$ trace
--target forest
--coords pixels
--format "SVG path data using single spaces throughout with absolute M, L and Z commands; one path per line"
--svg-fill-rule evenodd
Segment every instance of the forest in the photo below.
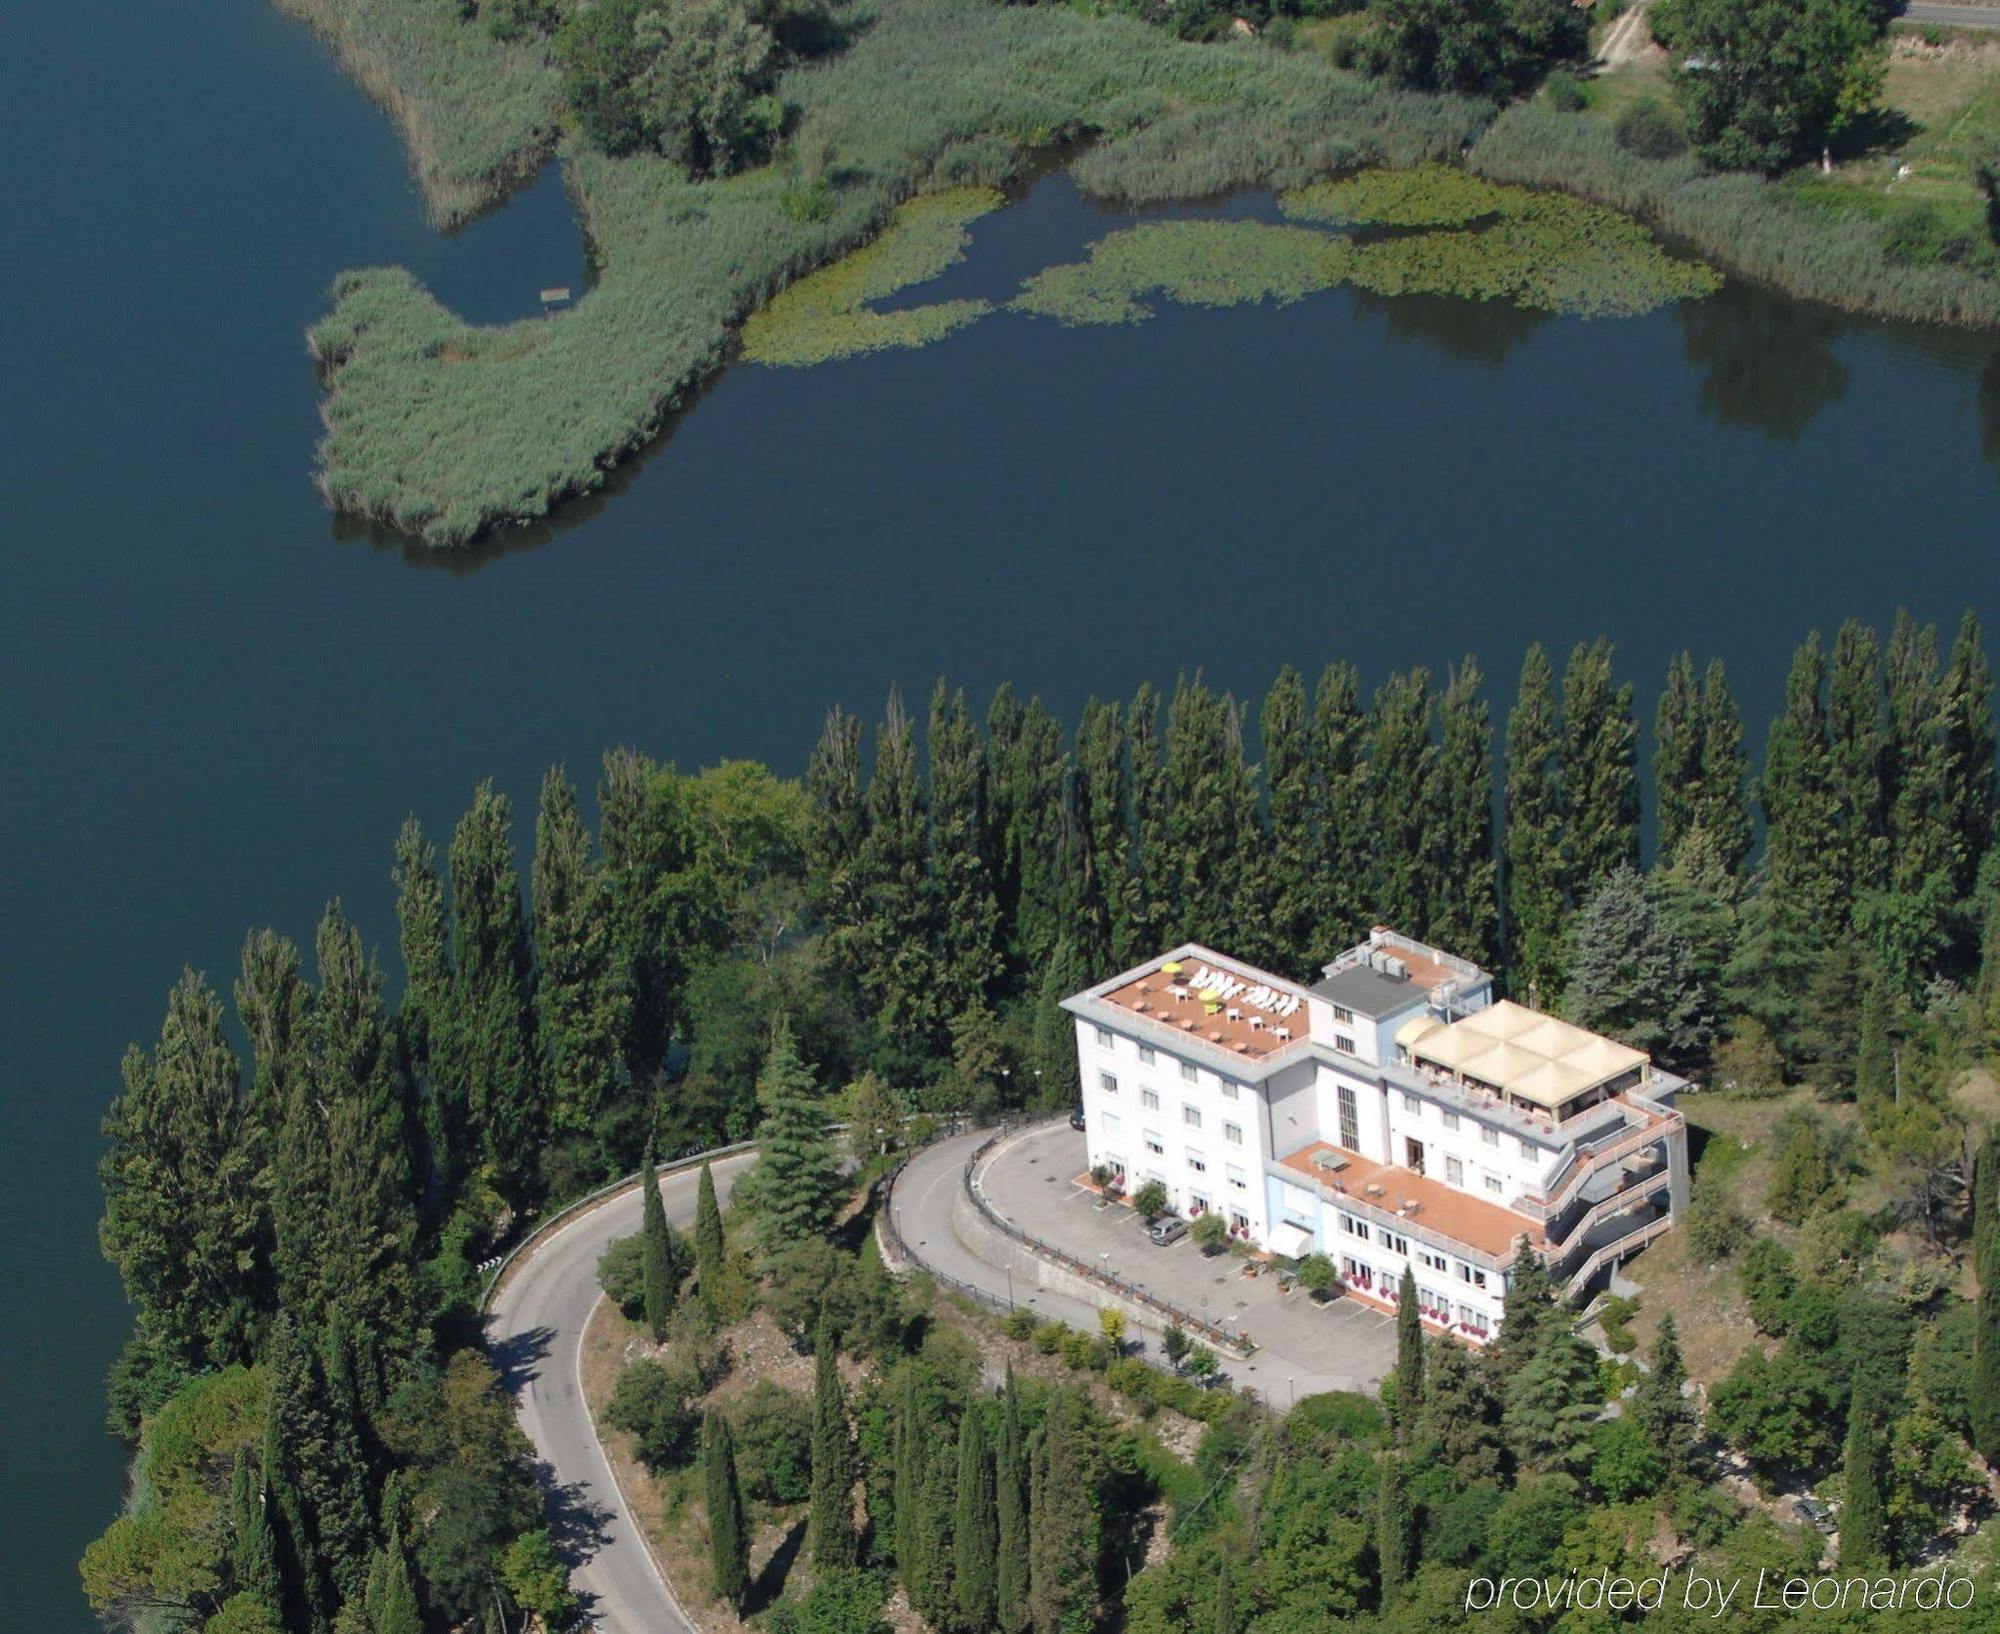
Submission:
M 893 692 L 873 729 L 833 708 L 798 781 L 742 761 L 693 772 L 620 748 L 598 770 L 593 824 L 562 767 L 543 780 L 523 877 L 508 798 L 484 784 L 440 851 L 413 818 L 395 839 L 396 981 L 334 900 L 304 952 L 275 929 L 251 933 L 228 995 L 193 970 L 173 985 L 157 1042 L 128 1050 L 105 1126 L 103 1243 L 135 1307 L 135 1332 L 109 1379 L 110 1423 L 136 1450 L 128 1505 L 82 1562 L 92 1604 L 127 1626 L 384 1634 L 568 1615 L 560 1557 L 509 1402 L 480 1344 L 481 1263 L 562 1202 L 647 1163 L 755 1134 L 769 1154 L 730 1213 L 736 1237 L 818 1238 L 801 1258 L 741 1252 L 728 1278 L 666 1244 L 635 1268 L 672 1368 L 662 1466 L 724 1440 L 686 1416 L 715 1366 L 702 1334 L 758 1305 L 808 1354 L 823 1320 L 881 1397 L 854 1429 L 868 1502 L 855 1571 L 909 1570 L 897 1539 L 895 1423 L 916 1389 L 926 1458 L 972 1435 L 976 1503 L 1015 1413 L 1020 1451 L 994 1480 L 1036 1490 L 1035 1460 L 1086 1460 L 1089 1482 L 1052 1481 L 1049 1504 L 1097 1493 L 1091 1525 L 1063 1523 L 1062 1603 L 1029 1613 L 1034 1629 L 1288 1627 L 1349 1616 L 1430 1627 L 1466 1569 L 1609 1558 L 1667 1528 L 1687 1551 L 1790 1562 L 1816 1549 L 1757 1501 L 1814 1481 L 1881 1520 L 1842 1528 L 1842 1558 L 1906 1566 L 1933 1560 L 1987 1499 L 1977 1462 L 2000 1454 L 2000 1236 L 1994 1224 L 1991 1055 L 2000 1036 L 2000 903 L 1991 668 L 1969 614 L 1949 642 L 1908 617 L 1806 638 L 1754 767 L 1722 665 L 1675 658 L 1651 721 L 1649 822 L 1633 688 L 1604 639 L 1525 656 L 1499 731 L 1478 661 L 1363 681 L 1350 664 L 1281 672 L 1254 709 L 1197 675 L 1084 708 L 1073 726 L 1006 686 L 983 712 L 940 681 L 921 725 Z M 1696 1080 L 1697 1165 L 1685 1252 L 1755 1328 L 1738 1353 L 1688 1365 L 1661 1306 L 1599 1359 L 1529 1276 L 1493 1357 L 1409 1344 L 1382 1402 L 1307 1404 L 1293 1420 L 1195 1414 L 1110 1348 L 1017 1332 L 1020 1357 L 1060 1355 L 1075 1377 L 1025 1381 L 1012 1409 L 971 1384 L 964 1329 L 932 1298 L 882 1277 L 853 1221 L 908 1117 L 1060 1110 L 1076 1099 L 1074 1036 L 1060 998 L 1185 939 L 1303 978 L 1380 922 L 1487 963 L 1514 995 L 1646 1048 Z M 1181 1506 L 1195 1482 L 1134 1434 L 1153 1418 L 1197 1425 L 1201 1508 L 1155 1547 L 1139 1512 Z M 931 1563 L 909 1595 L 933 1626 L 978 1627 Z M 769 1613 L 872 1628 L 875 1589 Z M 875 1132 L 846 1180 L 828 1119 Z M 1753 1152 L 1728 1120 L 1764 1118 Z

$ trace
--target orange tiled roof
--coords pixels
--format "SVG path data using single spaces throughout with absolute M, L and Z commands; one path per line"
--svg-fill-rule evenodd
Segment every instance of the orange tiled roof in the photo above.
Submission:
M 1278 1161 L 1324 1188 L 1340 1188 L 1361 1202 L 1394 1214 L 1409 1202 L 1418 1205 L 1416 1213 L 1407 1217 L 1412 1225 L 1467 1244 L 1495 1258 L 1505 1258 L 1524 1234 L 1539 1248 L 1545 1240 L 1541 1223 L 1404 1167 L 1383 1164 L 1328 1142 L 1316 1141 Z M 1334 1171 L 1313 1165 L 1313 1157 L 1320 1152 L 1337 1153 L 1346 1163 Z

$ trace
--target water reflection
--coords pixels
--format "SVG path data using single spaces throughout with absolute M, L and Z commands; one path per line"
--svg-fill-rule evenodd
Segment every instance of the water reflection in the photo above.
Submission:
M 1425 344 L 1455 360 L 1496 368 L 1504 363 L 1551 318 L 1552 314 L 1499 301 L 1483 301 L 1431 295 L 1385 296 L 1358 288 L 1354 293 L 1355 315 L 1384 321 L 1388 335 L 1397 340 Z
M 1696 395 L 1702 414 L 1723 424 L 1758 430 L 1775 440 L 1794 445 L 1821 410 L 1845 397 L 1850 373 L 1834 346 L 1851 329 L 1850 321 L 1836 313 L 1745 283 L 1733 282 L 1709 299 L 1681 303 L 1678 309 L 1684 357 L 1704 370 Z

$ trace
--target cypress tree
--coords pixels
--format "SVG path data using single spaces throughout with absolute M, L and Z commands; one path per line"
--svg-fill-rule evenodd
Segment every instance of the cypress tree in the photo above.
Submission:
M 1427 671 L 1421 668 L 1392 676 L 1375 694 L 1371 716 L 1370 765 L 1377 837 L 1376 902 L 1382 920 L 1408 935 L 1423 939 L 1430 929 L 1433 884 L 1431 860 L 1440 853 L 1432 788 L 1438 751 L 1430 733 L 1434 708 Z
M 1159 732 L 1159 695 L 1151 683 L 1143 683 L 1135 695 L 1129 711 L 1129 746 L 1134 848 L 1135 899 L 1132 935 L 1142 958 L 1147 951 L 1164 951 L 1179 919 L 1175 891 L 1176 874 L 1168 823 L 1169 800 Z
M 852 1500 L 855 1472 L 850 1444 L 851 1432 L 838 1368 L 836 1335 L 822 1314 L 815 1343 L 815 1385 L 809 1542 L 816 1569 L 853 1566 L 858 1551 L 852 1516 Z
M 1212 1622 L 1214 1634 L 1242 1634 L 1244 1619 L 1239 1605 L 1232 1559 L 1229 1551 L 1225 1549 L 1220 1552 L 1217 1576 L 1212 1605 Z
M 536 957 L 535 1006 L 552 1124 L 557 1131 L 578 1134 L 591 1129 L 616 1088 L 631 1015 L 628 973 L 616 947 L 609 895 L 594 856 L 593 841 L 578 812 L 576 793 L 560 766 L 549 770 L 542 784 L 531 873 Z
M 1406 1490 L 1401 1452 L 1393 1447 L 1381 1455 L 1378 1468 L 1377 1521 L 1377 1548 L 1381 1605 L 1386 1606 L 1395 1599 L 1415 1569 L 1418 1543 L 1417 1518 Z
M 764 1114 L 758 1128 L 759 1159 L 743 1183 L 768 1243 L 785 1244 L 823 1235 L 832 1222 L 845 1191 L 839 1153 L 827 1125 L 811 1074 L 799 1058 L 788 1016 L 781 1014 L 774 1028 L 765 1068 L 758 1081 L 758 1098 Z
M 1940 705 L 1943 777 L 1942 804 L 1955 862 L 1954 895 L 1969 895 L 1993 835 L 1996 785 L 1993 683 L 1978 619 L 1969 607 L 1962 617 L 1949 658 Z
M 1516 703 L 1508 719 L 1505 747 L 1506 964 L 1511 990 L 1527 1002 L 1551 1009 L 1560 994 L 1563 964 L 1563 811 L 1561 765 L 1553 670 L 1540 644 L 1531 646 L 1523 662 Z
M 655 1343 L 665 1342 L 676 1301 L 678 1279 L 674 1248 L 662 1201 L 652 1147 L 649 1141 L 643 1159 L 640 1180 L 642 1199 L 641 1257 L 646 1324 Z
M 711 1563 L 716 1595 L 740 1613 L 748 1586 L 748 1526 L 728 1420 L 712 1407 L 704 1416 L 702 1431 L 703 1468 Z
M 1861 969 L 1859 983 L 1860 998 L 1852 1083 L 1853 1094 L 1871 1118 L 1895 1099 L 1896 1051 L 1894 998 L 1886 982 L 1871 966 Z
M 372 1558 L 363 1602 L 370 1634 L 423 1634 L 424 1625 L 407 1556 L 398 1539 L 376 1550 Z
M 1975 1311 L 1975 1336 L 1971 1386 L 1968 1392 L 1972 1444 L 1989 1465 L 2000 1462 L 2000 1134 L 1989 1133 L 1976 1159 L 1973 1207 L 1973 1255 L 1978 1288 Z
M 1637 868 L 1639 802 L 1635 770 L 1637 729 L 1632 714 L 1632 685 L 1614 686 L 1612 671 L 1613 647 L 1603 636 L 1592 643 L 1578 643 L 1563 672 L 1562 739 L 1568 832 L 1565 850 L 1567 895 L 1578 903 L 1621 865 Z
M 325 1573 L 304 1496 L 295 1480 L 287 1448 L 292 1433 L 275 1395 L 267 1415 L 262 1459 L 266 1516 L 271 1525 L 281 1588 L 278 1610 L 282 1627 L 322 1634 L 330 1624 Z M 282 1383 L 296 1366 L 297 1334 L 289 1317 L 280 1314 L 266 1358 L 274 1373 L 274 1383 Z
M 1885 877 L 1886 854 L 1884 778 L 1888 741 L 1883 720 L 1882 678 L 1876 633 L 1850 619 L 1841 624 L 1832 651 L 1828 689 L 1827 724 L 1828 765 L 1835 802 L 1835 829 L 1839 850 L 1835 888 L 1844 914 L 1862 893 L 1878 888 Z
M 230 1509 L 229 1575 L 235 1591 L 251 1595 L 276 1618 L 280 1615 L 284 1604 L 276 1537 L 269 1511 L 268 1484 L 254 1473 L 248 1452 L 239 1449 L 232 1474 Z
M 1425 1381 L 1425 1357 L 1417 1281 L 1412 1267 L 1406 1262 L 1401 1282 L 1397 1311 L 1397 1420 L 1399 1441 L 1408 1442 L 1423 1408 Z
M 949 1621 L 952 1605 L 950 1589 L 950 1548 L 947 1531 L 950 1484 L 954 1469 L 949 1438 L 941 1434 L 923 1411 L 917 1365 L 905 1364 L 894 1445 L 895 1467 L 894 1500 L 897 1569 L 913 1607 L 936 1626 Z
M 1660 857 L 1672 856 L 1686 832 L 1701 819 L 1706 725 L 1692 655 L 1684 649 L 1672 657 L 1655 713 L 1653 773 L 1657 813 L 1657 846 Z
M 1311 779 L 1317 794 L 1321 896 L 1313 959 L 1322 962 L 1359 941 L 1373 919 L 1374 842 L 1367 748 L 1368 722 L 1359 704 L 1358 677 L 1351 663 L 1331 662 L 1322 672 L 1315 689 L 1311 733 Z
M 927 735 L 931 834 L 931 867 L 939 948 L 939 976 L 950 1013 L 957 1014 L 984 999 L 1000 968 L 998 910 L 987 851 L 986 763 L 978 732 L 972 724 L 963 691 L 948 693 L 941 678 L 932 695 Z
M 865 849 L 866 882 L 860 973 L 862 984 L 875 1003 L 883 1033 L 899 1047 L 925 1058 L 939 1050 L 945 1018 L 927 865 L 926 802 L 917 773 L 912 724 L 898 692 L 891 691 L 876 739 L 876 758 L 868 786 Z
M 1670 1474 L 1677 1476 L 1697 1474 L 1699 1426 L 1695 1406 L 1685 1397 L 1686 1371 L 1672 1312 L 1664 1314 L 1653 1348 L 1650 1369 L 1640 1380 L 1632 1400 L 1633 1418 L 1666 1462 Z
M 1747 799 L 1748 760 L 1744 752 L 1741 719 L 1727 683 L 1724 664 L 1718 659 L 1710 661 L 1704 674 L 1701 700 L 1702 734 L 1700 779 L 1701 797 L 1695 818 L 1712 840 L 1728 872 L 1740 874 L 1754 843 L 1754 827 Z
M 1029 1623 L 1029 1551 L 1030 1545 L 1028 1471 L 1016 1382 L 1009 1362 L 1001 1400 L 1001 1426 L 995 1461 L 996 1527 L 995 1601 L 997 1626 L 1002 1634 L 1023 1634 Z
M 953 1536 L 954 1552 L 954 1593 L 959 1623 L 968 1634 L 985 1634 L 994 1627 L 997 1609 L 997 1565 L 1000 1546 L 995 1463 L 986 1428 L 986 1415 L 978 1403 L 970 1404 L 961 1422 L 958 1445 Z
M 1843 1464 L 1845 1500 L 1840 1516 L 1839 1563 L 1842 1570 L 1872 1570 L 1892 1565 L 1885 1498 L 1889 1456 L 1880 1417 L 1867 1384 L 1857 1379 L 1851 1400 Z
M 1126 766 L 1126 730 L 1119 705 L 1092 698 L 1086 703 L 1076 740 L 1073 786 L 1079 858 L 1078 901 L 1072 935 L 1081 949 L 1085 968 L 1102 971 L 1128 968 L 1145 955 L 1135 942 L 1136 881 L 1132 865 L 1132 840 L 1128 821 L 1129 781 Z
M 1085 1397 L 1075 1387 L 1062 1387 L 1054 1393 L 1039 1447 L 1030 1521 L 1030 1615 L 1035 1634 L 1083 1634 L 1093 1619 L 1100 1522 L 1095 1499 L 1095 1481 L 1086 1446 Z
M 1427 935 L 1439 945 L 1489 968 L 1495 959 L 1498 922 L 1497 874 L 1492 817 L 1491 731 L 1488 704 L 1478 693 L 1483 679 L 1475 658 L 1469 655 L 1450 676 L 1439 703 L 1440 743 L 1431 778 L 1432 905 Z
M 1832 935 L 1844 922 L 1839 899 L 1839 861 L 1842 850 L 1835 816 L 1838 806 L 1828 741 L 1824 694 L 1826 665 L 1819 634 L 1815 630 L 1795 653 L 1787 678 L 1785 708 L 1771 725 L 1760 787 L 1767 830 L 1765 861 L 1768 895 L 1817 939 Z
M 1326 900 L 1328 874 L 1318 828 L 1318 802 L 1304 684 L 1297 670 L 1286 664 L 1266 697 L 1259 715 L 1269 813 L 1270 907 L 1267 936 L 1274 967 L 1296 976 L 1314 973 L 1331 953 L 1319 941 L 1320 928 L 1328 916 Z
M 694 1226 L 694 1250 L 699 1293 L 705 1318 L 712 1327 L 718 1317 L 718 1300 L 724 1260 L 724 1235 L 723 1224 L 710 1164 L 705 1160 L 701 1166 Z

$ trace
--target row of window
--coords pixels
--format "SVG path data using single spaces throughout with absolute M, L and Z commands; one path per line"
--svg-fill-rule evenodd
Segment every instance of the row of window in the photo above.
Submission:
M 1349 1256 L 1341 1256 L 1341 1275 L 1346 1282 L 1393 1302 L 1398 1295 L 1401 1275 L 1378 1270 L 1365 1261 Z M 1420 1309 L 1435 1320 L 1450 1323 L 1454 1316 L 1454 1302 L 1448 1295 L 1438 1290 L 1419 1285 L 1417 1297 Z M 1465 1303 L 1457 1303 L 1455 1318 L 1464 1330 L 1483 1336 L 1490 1332 L 1489 1317 L 1483 1312 Z
M 1406 1237 L 1385 1227 L 1342 1213 L 1336 1213 L 1338 1230 L 1360 1242 L 1376 1242 L 1391 1252 L 1407 1257 L 1412 1247 Z M 1443 1253 L 1419 1244 L 1415 1255 L 1419 1263 L 1431 1270 L 1448 1275 L 1455 1269 L 1460 1280 L 1483 1290 L 1488 1286 L 1486 1270 L 1462 1261 L 1455 1262 Z
M 1420 1096 L 1408 1091 L 1401 1091 L 1402 1110 L 1412 1115 L 1422 1117 L 1426 1103 Z M 1539 1160 L 1543 1155 L 1542 1149 L 1526 1138 L 1517 1137 L 1517 1143 L 1521 1156 L 1530 1160 Z M 1443 1127 L 1448 1131 L 1459 1131 L 1462 1121 L 1457 1112 L 1448 1108 L 1439 1107 Z M 1481 1125 L 1479 1131 L 1482 1144 L 1490 1148 L 1497 1148 L 1500 1143 L 1499 1131 L 1489 1126 Z
M 1188 1128 L 1201 1129 L 1204 1125 L 1202 1109 L 1190 1103 L 1184 1103 L 1182 1107 L 1182 1121 Z M 1232 1121 L 1223 1121 L 1222 1128 L 1225 1140 L 1239 1146 L 1244 1144 L 1244 1126 Z M 1158 1111 L 1162 1108 L 1161 1098 L 1156 1090 L 1141 1087 L 1140 1095 L 1141 1105 L 1145 1110 Z M 1120 1091 L 1116 1075 L 1104 1071 L 1099 1078 L 1099 1088 L 1104 1094 L 1116 1096 Z

